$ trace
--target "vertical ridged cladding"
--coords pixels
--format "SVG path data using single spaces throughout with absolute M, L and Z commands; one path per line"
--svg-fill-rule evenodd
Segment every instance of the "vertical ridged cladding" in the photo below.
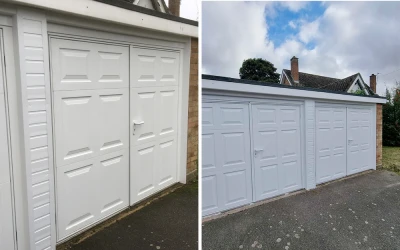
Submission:
M 29 215 L 30 235 L 30 241 L 31 249 L 40 250 L 47 249 L 55 249 L 55 235 L 54 222 L 52 218 L 54 217 L 53 191 L 52 178 L 53 180 L 52 160 L 51 123 L 49 70 L 46 20 L 44 15 L 22 11 L 17 13 L 17 20 L 20 70 L 24 128 L 26 176 Z
M 305 100 L 305 112 L 306 134 L 306 173 L 306 189 L 312 189 L 316 187 L 315 172 L 316 174 L 315 163 L 315 101 L 311 100 Z

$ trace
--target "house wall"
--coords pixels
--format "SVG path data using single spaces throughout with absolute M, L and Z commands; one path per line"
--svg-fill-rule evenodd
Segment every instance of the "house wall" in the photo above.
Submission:
M 382 166 L 382 104 L 377 104 L 376 113 L 376 164 L 377 168 L 381 168 Z
M 198 38 L 191 38 L 191 47 L 190 68 L 189 91 L 189 101 L 188 124 L 188 129 L 187 152 L 187 170 L 188 180 L 194 177 L 197 171 L 198 167 Z

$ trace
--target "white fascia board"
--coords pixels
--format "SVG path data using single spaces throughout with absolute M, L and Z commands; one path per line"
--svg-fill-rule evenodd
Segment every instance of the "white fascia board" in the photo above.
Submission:
M 224 92 L 228 91 L 245 93 L 254 94 L 260 94 L 281 96 L 317 99 L 324 99 L 329 100 L 344 101 L 366 103 L 386 103 L 386 99 L 382 98 L 378 98 L 361 96 L 342 94 L 331 93 L 308 90 L 289 88 L 279 87 L 263 86 L 230 82 L 202 79 L 202 89 L 220 91 Z
M 143 28 L 163 32 L 192 37 L 198 37 L 198 27 L 191 25 L 170 20 L 137 12 L 90 0 L 37 0 L 8 0 L 8 2 L 17 4 L 30 6 L 50 10 L 83 16 L 84 17 L 99 19 L 105 21 L 121 24 Z

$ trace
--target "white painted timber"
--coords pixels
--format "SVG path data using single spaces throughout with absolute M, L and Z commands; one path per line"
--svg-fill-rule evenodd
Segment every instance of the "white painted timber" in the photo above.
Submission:
M 46 21 L 45 16 L 39 12 L 34 12 L 22 10 L 18 10 L 16 17 L 16 29 L 19 60 L 18 64 L 18 68 L 20 76 L 23 125 L 23 136 L 25 152 L 25 164 L 29 221 L 30 241 L 30 249 L 55 249 L 55 214 L 51 211 L 55 211 L 53 187 L 53 166 L 51 104 L 49 78 L 49 66 Z
M 196 26 L 170 20 L 137 12 L 90 0 L 72 0 L 68 1 L 60 0 L 54 0 L 50 1 L 44 0 L 10 0 L 9 2 L 36 7 L 48 10 L 52 12 L 55 11 L 91 18 L 124 25 L 157 31 L 181 35 L 185 36 L 198 37 L 198 27 Z
M 12 250 L 15 249 L 14 243 L 15 237 L 14 238 L 15 233 L 13 221 L 13 214 L 11 183 L 11 175 L 10 166 L 8 137 L 5 91 L 4 93 L 5 86 L 5 80 L 3 56 L 3 35 L 0 30 L 0 249 L 8 249 Z
M 306 163 L 306 189 L 312 189 L 316 187 L 315 172 L 316 165 L 315 162 L 315 100 L 305 100 L 305 125 L 306 129 L 305 134 L 305 151 L 306 157 L 305 155 Z
M 178 115 L 180 75 L 180 52 L 169 52 L 160 50 L 139 48 L 131 47 L 131 63 L 130 76 L 131 80 L 130 97 L 130 134 L 131 153 L 130 176 L 130 204 L 132 205 L 149 196 L 177 182 L 178 167 L 177 154 L 178 140 Z
M 129 47 L 65 39 L 51 38 L 50 42 L 54 108 L 55 146 L 57 180 L 57 217 L 58 241 L 63 240 L 117 212 L 129 206 L 129 74 Z
M 202 214 L 206 215 L 230 209 L 250 203 L 252 200 L 251 163 L 250 140 L 250 130 L 249 109 L 248 105 L 244 104 L 210 103 L 203 103 L 202 108 L 202 177 Z
M 253 152 L 254 183 L 255 201 L 261 200 L 297 190 L 303 188 L 302 180 L 301 143 L 301 133 L 300 106 L 277 105 L 257 104 L 252 106 L 252 110 L 251 114 L 252 118 L 253 142 Z

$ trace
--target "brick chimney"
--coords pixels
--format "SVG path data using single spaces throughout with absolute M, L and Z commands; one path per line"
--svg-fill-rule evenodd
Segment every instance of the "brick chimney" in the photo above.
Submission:
M 299 71 L 298 58 L 297 58 L 294 56 L 293 56 L 290 61 L 291 61 L 291 73 L 293 80 L 297 83 L 299 83 Z
M 168 7 L 172 15 L 176 16 L 180 16 L 180 5 L 181 1 L 179 0 L 169 0 L 169 2 Z
M 376 92 L 376 75 L 374 74 L 373 73 L 370 77 L 370 87 L 375 94 Z

